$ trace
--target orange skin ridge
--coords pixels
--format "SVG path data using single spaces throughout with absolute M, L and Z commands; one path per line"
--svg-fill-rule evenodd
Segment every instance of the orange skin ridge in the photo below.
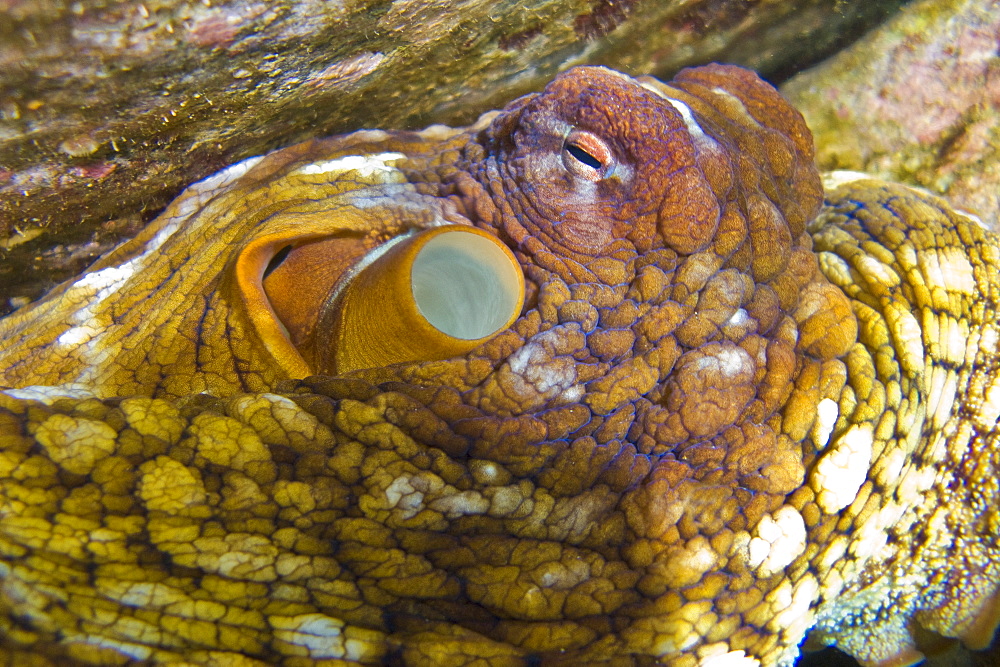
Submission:
M 301 144 L 241 163 L 190 187 L 139 235 L 40 301 L 0 320 L 0 500 L 0 656 L 33 664 L 160 664 L 650 665 L 736 667 L 791 665 L 807 633 L 812 646 L 836 645 L 866 665 L 901 665 L 920 660 L 927 636 L 953 637 L 976 649 L 989 643 L 1000 612 L 1000 512 L 998 474 L 1000 241 L 973 218 L 929 194 L 857 175 L 835 174 L 821 185 L 809 132 L 799 114 L 755 74 L 729 65 L 685 69 L 670 83 L 579 67 L 467 128 L 398 132 L 372 130 Z M 470 224 L 490 232 L 513 251 L 525 274 L 525 306 L 515 324 L 465 356 L 390 365 L 333 376 L 323 373 L 327 294 L 361 257 L 390 238 L 441 224 Z

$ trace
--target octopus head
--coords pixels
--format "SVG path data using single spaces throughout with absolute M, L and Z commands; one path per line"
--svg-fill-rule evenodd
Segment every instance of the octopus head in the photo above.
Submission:
M 514 101 L 481 136 L 482 154 L 469 168 L 495 203 L 499 226 L 514 241 L 534 236 L 549 250 L 580 260 L 608 253 L 623 240 L 641 254 L 662 247 L 687 256 L 721 243 L 720 251 L 729 254 L 753 231 L 748 215 L 764 218 L 760 238 L 778 236 L 789 240 L 802 234 L 805 222 L 817 209 L 821 193 L 813 166 L 811 139 L 800 116 L 767 84 L 747 71 L 723 65 L 683 71 L 669 86 L 647 77 L 634 78 L 599 67 L 578 67 L 561 74 L 540 93 Z M 760 192 L 769 200 L 756 211 L 741 211 L 742 230 L 735 230 L 728 208 L 746 195 Z M 773 248 L 760 247 L 758 253 L 773 254 Z M 734 245 L 732 231 L 743 232 Z M 718 240 L 720 230 L 730 234 Z

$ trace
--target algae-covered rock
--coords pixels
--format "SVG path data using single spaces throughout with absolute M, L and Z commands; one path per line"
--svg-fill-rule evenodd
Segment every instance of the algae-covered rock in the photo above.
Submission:
M 0 311 L 9 310 L 9 297 L 34 298 L 47 286 L 79 270 L 149 218 L 188 184 L 242 158 L 305 139 L 367 127 L 420 127 L 432 122 L 461 123 L 520 94 L 539 88 L 561 68 L 580 63 L 604 63 L 632 73 L 668 75 L 683 66 L 714 60 L 737 62 L 766 73 L 786 72 L 808 64 L 901 4 L 900 0 L 833 2 L 813 0 L 774 3 L 661 0 L 537 0 L 517 2 L 394 0 L 334 2 L 315 0 L 146 0 L 142 2 L 4 0 L 0 5 Z
M 818 165 L 824 169 L 866 170 L 888 179 L 913 183 L 945 196 L 954 204 L 976 212 L 988 224 L 997 229 L 1000 209 L 1000 171 L 995 166 L 1000 160 L 1000 56 L 996 53 L 1000 28 L 1000 4 L 975 0 L 926 0 L 913 4 L 870 36 L 823 64 L 791 79 L 782 90 L 804 114 L 816 140 Z

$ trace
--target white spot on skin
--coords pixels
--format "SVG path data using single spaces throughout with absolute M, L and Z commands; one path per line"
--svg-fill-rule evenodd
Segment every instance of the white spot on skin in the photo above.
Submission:
M 385 497 L 390 507 L 401 510 L 403 519 L 410 519 L 424 509 L 424 492 L 414 487 L 426 485 L 416 484 L 414 478 L 408 475 L 403 475 L 394 479 L 385 490 Z
M 65 639 L 83 642 L 98 647 L 111 649 L 131 658 L 137 660 L 146 660 L 151 656 L 152 652 L 149 647 L 110 639 L 106 637 L 87 635 L 70 635 Z
M 791 593 L 791 598 L 788 603 L 768 624 L 768 628 L 776 632 L 781 632 L 788 640 L 788 644 L 797 645 L 806 632 L 813 625 L 814 615 L 809 609 L 818 597 L 819 587 L 818 583 L 812 574 L 806 574 L 795 585 Z
M 958 375 L 941 366 L 934 366 L 931 371 L 930 388 L 927 401 L 927 410 L 932 420 L 932 425 L 935 430 L 941 430 L 951 416 L 951 412 L 956 399 Z
M 71 328 L 67 330 L 57 338 L 57 343 L 62 346 L 73 348 L 88 342 L 101 333 L 101 329 L 85 325 Z
M 981 428 L 986 429 L 992 428 L 1000 417 L 1000 376 L 994 376 L 984 393 L 984 399 L 976 414 L 977 425 Z
M 748 548 L 750 566 L 756 568 L 760 576 L 767 577 L 786 567 L 796 558 L 804 552 L 806 543 L 806 532 L 803 518 L 795 508 L 785 505 L 772 515 L 764 515 L 754 530 L 755 537 L 751 540 Z
M 833 444 L 833 449 L 821 458 L 811 476 L 810 483 L 817 496 L 817 502 L 826 513 L 834 513 L 848 506 L 854 499 L 868 475 L 872 455 L 873 431 L 871 424 L 854 424 Z
M 888 487 L 895 487 L 907 459 L 907 454 L 904 449 L 897 447 L 892 449 L 881 457 L 878 461 L 874 470 L 875 473 L 873 479 L 883 486 Z
M 707 138 L 704 132 L 695 119 L 689 107 L 684 103 L 678 100 L 664 96 L 663 97 L 682 117 L 689 134 L 696 140 L 703 140 Z
M 454 519 L 466 515 L 477 515 L 484 514 L 489 510 L 490 504 L 488 500 L 478 493 L 471 491 L 465 491 L 445 495 L 429 503 L 428 507 L 433 510 L 444 514 L 447 519 Z
M 398 171 L 395 167 L 391 167 L 389 163 L 406 158 L 403 154 L 394 152 L 371 155 L 350 155 L 326 161 L 311 164 L 300 167 L 294 173 L 306 175 L 341 173 L 355 170 L 360 176 L 367 178 L 376 175 L 383 175 Z
M 922 338 L 922 332 L 919 322 L 910 312 L 894 308 L 886 312 L 886 319 L 895 342 L 895 347 L 900 364 L 907 372 L 915 373 L 923 370 L 925 353 Z
M 698 667 L 758 667 L 761 663 L 756 659 L 747 657 L 744 650 L 737 650 L 724 653 L 706 655 L 699 660 Z
M 871 283 L 881 285 L 888 287 L 897 287 L 900 283 L 900 279 L 897 273 L 890 267 L 886 265 L 874 257 L 867 255 L 857 258 L 857 268 Z
M 749 318 L 746 310 L 742 308 L 738 308 L 726 322 L 726 326 L 738 327 L 745 323 Z
M 663 90 L 665 86 L 658 82 L 654 83 L 639 81 L 640 85 L 654 93 L 669 103 L 681 116 L 689 135 L 694 143 L 703 151 L 721 153 L 718 143 L 703 131 L 687 104 L 677 99 L 669 97 Z
M 95 397 L 88 385 L 77 383 L 69 383 L 64 385 L 54 386 L 35 385 L 16 389 L 6 389 L 1 392 L 16 399 L 38 401 L 50 406 L 56 400 L 67 398 L 82 400 Z
M 275 638 L 293 645 L 304 647 L 308 652 L 310 658 L 345 658 L 345 643 L 342 631 L 344 626 L 343 621 L 317 613 L 290 617 L 269 617 L 274 630 Z
M 850 549 L 850 553 L 861 562 L 865 562 L 870 558 L 877 555 L 885 546 L 887 541 L 887 535 L 885 529 L 880 525 L 876 517 L 872 517 L 857 529 L 856 538 Z
M 174 203 L 178 206 L 170 215 L 175 219 L 174 228 L 178 227 L 187 217 L 201 209 L 207 201 L 214 197 L 252 169 L 265 156 L 254 156 L 226 168 L 206 178 L 190 187 Z
M 1000 342 L 1000 337 L 996 328 L 990 325 L 986 325 L 981 331 L 981 337 L 979 347 L 981 349 L 996 349 L 998 342 Z
M 934 252 L 919 253 L 918 260 L 929 285 L 936 286 L 947 286 L 948 292 L 957 292 L 968 295 L 974 295 L 976 291 L 976 284 L 973 268 L 967 257 L 956 249 L 950 247 Z M 934 306 L 938 308 L 947 308 L 950 304 L 946 302 L 940 303 L 935 300 Z
M 833 539 L 820 556 L 819 561 L 820 571 L 825 572 L 832 569 L 843 557 L 847 550 L 849 542 L 848 536 L 840 535 Z
M 836 402 L 829 398 L 824 398 L 819 403 L 817 407 L 817 417 L 812 436 L 815 444 L 818 449 L 825 448 L 828 443 L 831 434 L 839 416 L 839 408 Z
M 929 343 L 932 357 L 941 361 L 949 362 L 953 364 L 974 363 L 975 353 L 980 347 L 975 340 L 971 340 L 968 323 L 950 316 L 945 312 L 936 312 L 929 308 L 923 308 L 922 313 L 922 324 L 925 338 Z
M 560 334 L 560 330 L 554 329 L 537 336 L 512 354 L 507 361 L 511 372 L 519 377 L 537 393 L 551 397 L 558 396 L 569 402 L 577 401 L 583 394 L 583 388 L 576 383 L 577 377 L 574 365 L 559 359 L 551 360 L 544 346 L 547 339 Z M 523 387 L 526 391 L 529 387 Z
M 146 582 L 127 582 L 98 580 L 98 583 L 102 594 L 127 606 L 149 608 L 162 608 L 170 604 L 191 600 L 183 591 L 174 587 L 160 583 Z
M 936 470 L 933 466 L 927 466 L 919 467 L 913 466 L 904 470 L 896 492 L 897 497 L 910 504 L 914 504 L 920 501 L 924 493 L 935 485 L 937 475 Z
M 722 348 L 717 354 L 704 356 L 695 360 L 693 368 L 699 372 L 708 370 L 714 374 L 719 374 L 727 378 L 734 378 L 743 373 L 752 373 L 756 370 L 753 361 L 749 354 L 741 348 L 733 346 Z
M 874 178 L 872 175 L 861 172 L 848 170 L 836 170 L 829 172 L 825 172 L 822 176 L 823 187 L 825 191 L 829 192 L 840 186 L 862 180 L 869 180 Z

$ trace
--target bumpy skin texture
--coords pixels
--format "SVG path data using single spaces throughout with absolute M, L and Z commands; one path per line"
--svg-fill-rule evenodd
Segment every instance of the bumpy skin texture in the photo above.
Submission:
M 998 242 L 978 224 L 927 194 L 867 179 L 830 185 L 824 204 L 808 132 L 799 115 L 750 72 L 713 65 L 683 72 L 669 84 L 580 67 L 468 129 L 403 133 L 363 132 L 286 149 L 191 187 L 142 235 L 39 304 L 1 323 L 0 382 L 16 388 L 0 393 L 0 607 L 7 650 L 116 665 L 125 658 L 210 664 L 561 664 L 780 665 L 792 662 L 807 631 L 871 664 L 912 659 L 917 626 L 976 645 L 992 633 L 998 580 Z M 264 270 L 249 259 L 273 250 L 271 239 L 351 237 L 367 248 L 397 234 L 446 221 L 492 230 L 515 251 L 528 280 L 526 310 L 513 326 L 465 357 L 299 380 L 311 369 L 284 344 L 265 304 L 245 288 Z

